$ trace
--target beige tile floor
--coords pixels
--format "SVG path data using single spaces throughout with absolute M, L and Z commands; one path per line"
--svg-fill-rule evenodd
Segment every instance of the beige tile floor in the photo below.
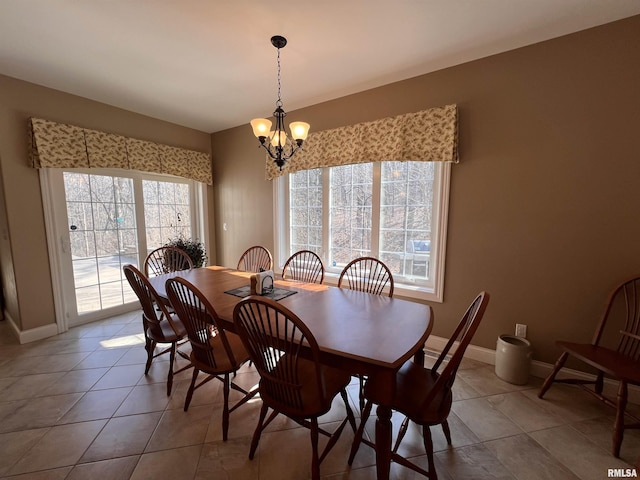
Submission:
M 309 478 L 310 446 L 308 431 L 279 416 L 263 436 L 254 461 L 248 459 L 249 444 L 260 406 L 258 398 L 231 414 L 229 441 L 221 441 L 221 390 L 219 382 L 211 382 L 196 392 L 188 413 L 181 409 L 191 373 L 177 375 L 172 395 L 167 398 L 165 382 L 168 364 L 162 357 L 155 360 L 149 375 L 144 376 L 144 352 L 139 311 L 76 328 L 56 337 L 32 344 L 18 345 L 5 322 L 0 322 L 0 478 L 45 480 L 62 479 L 225 479 L 296 480 Z M 640 453 L 640 431 L 627 431 L 620 460 L 610 454 L 612 411 L 585 393 L 570 386 L 554 386 L 543 401 L 536 397 L 541 380 L 533 378 L 527 386 L 513 386 L 496 378 L 491 366 L 465 359 L 456 381 L 454 403 L 449 419 L 454 445 L 448 448 L 440 428 L 433 428 L 437 472 L 440 479 L 604 479 L 609 468 L 630 468 Z M 346 463 L 353 433 L 347 428 L 337 445 L 320 467 L 324 479 L 375 479 L 374 454 L 368 447 L 362 446 L 351 469 Z M 423 465 L 427 464 L 418 429 L 412 427 L 401 447 L 403 453 Z M 332 410 L 320 420 L 331 428 L 345 410 L 339 396 Z M 244 386 L 253 386 L 259 379 L 251 367 L 244 367 L 235 379 Z M 406 480 L 420 477 L 394 463 L 391 478 Z M 349 391 L 353 405 L 358 392 L 355 383 Z M 370 420 L 366 429 L 372 435 L 374 420 Z M 395 427 L 402 419 L 394 417 Z

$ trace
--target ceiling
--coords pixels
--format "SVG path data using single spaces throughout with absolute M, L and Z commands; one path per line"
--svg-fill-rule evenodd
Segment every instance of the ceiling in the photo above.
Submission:
M 269 116 L 274 111 L 276 96 L 276 50 L 269 41 L 271 35 L 284 35 L 290 43 L 281 51 L 282 73 L 282 99 L 287 112 L 299 108 L 624 18 L 640 14 L 639 0 L 322 0 L 0 0 L 0 73 L 199 130 L 213 132 L 248 123 L 251 118 Z

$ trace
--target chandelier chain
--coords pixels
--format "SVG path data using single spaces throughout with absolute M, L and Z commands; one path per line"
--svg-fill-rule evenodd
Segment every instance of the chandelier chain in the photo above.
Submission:
M 281 76 L 280 55 L 280 48 L 277 48 L 277 76 L 278 94 L 278 98 L 276 104 L 277 106 L 282 107 L 281 92 Z

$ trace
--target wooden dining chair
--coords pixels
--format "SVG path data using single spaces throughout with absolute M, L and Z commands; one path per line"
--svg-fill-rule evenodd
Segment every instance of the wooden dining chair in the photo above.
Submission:
M 344 267 L 340 275 L 338 283 L 338 287 L 350 289 L 378 295 L 384 295 L 384 289 L 388 287 L 388 296 L 392 298 L 394 289 L 394 280 L 390 269 L 381 261 L 373 257 L 362 257 L 353 260 Z M 359 406 L 361 412 L 365 406 L 364 391 L 365 376 L 358 374 L 359 382 Z
M 163 274 L 178 271 L 193 269 L 193 263 L 191 259 L 185 251 L 176 247 L 168 246 L 158 248 L 152 251 L 147 257 L 144 264 L 144 269 L 146 277 L 153 276 L 157 276 Z
M 169 301 L 184 324 L 192 349 L 190 360 L 194 367 L 192 378 L 185 400 L 184 411 L 188 410 L 194 391 L 211 380 L 218 379 L 223 383 L 223 415 L 222 422 L 223 440 L 227 441 L 230 414 L 239 407 L 244 404 L 256 395 L 257 389 L 248 391 L 234 383 L 231 379 L 231 374 L 236 372 L 243 364 L 249 360 L 249 356 L 239 336 L 234 333 L 218 328 L 219 319 L 215 310 L 207 298 L 193 285 L 185 279 L 179 277 L 167 280 L 166 289 Z M 229 408 L 229 396 L 231 388 L 244 394 L 233 406 Z M 200 372 L 207 374 L 206 378 L 196 385 L 197 378 Z
M 482 319 L 489 300 L 489 293 L 481 292 L 470 305 L 432 368 L 426 368 L 411 361 L 406 362 L 396 374 L 394 394 L 390 406 L 394 410 L 407 416 L 401 426 L 391 454 L 392 461 L 411 469 L 433 480 L 438 479 L 434 464 L 433 449 L 430 427 L 438 424 L 442 426 L 447 442 L 451 446 L 451 437 L 447 419 L 452 405 L 452 387 L 462 358 Z M 377 399 L 385 396 L 390 387 L 388 383 L 377 377 L 370 377 L 365 386 L 365 396 L 367 401 L 361 417 L 361 422 L 353 442 L 348 462 L 351 466 L 360 445 L 364 443 L 375 448 L 375 444 L 363 437 L 364 428 L 371 411 L 373 403 Z M 424 446 L 428 457 L 428 472 L 397 453 L 398 449 L 408 427 L 410 421 L 422 426 Z M 451 349 L 456 345 L 455 351 Z
M 240 258 L 237 266 L 237 270 L 257 273 L 261 271 L 272 270 L 273 266 L 273 262 L 272 255 L 269 250 L 262 246 L 252 246 L 243 253 Z
M 320 352 L 315 337 L 305 324 L 292 311 L 270 299 L 251 295 L 238 303 L 234 310 L 234 321 L 245 346 L 260 375 L 260 395 L 263 402 L 258 423 L 252 439 L 249 458 L 253 459 L 262 432 L 278 414 L 282 413 L 297 423 L 310 429 L 312 449 L 312 480 L 320 479 L 320 464 L 338 439 L 348 421 L 355 432 L 355 420 L 347 398 L 346 388 L 350 379 L 350 373 L 319 363 Z M 318 418 L 330 410 L 333 400 L 339 392 L 346 406 L 346 417 L 332 434 L 318 427 Z M 327 435 L 329 440 L 322 453 L 318 453 L 319 434 Z M 273 412 L 267 417 L 269 408 Z
M 132 265 L 124 265 L 123 270 L 129 283 L 139 300 L 143 311 L 142 320 L 145 337 L 145 349 L 147 353 L 147 359 L 145 367 L 145 376 L 149 372 L 153 359 L 166 353 L 170 353 L 169 368 L 167 382 L 167 396 L 171 393 L 174 374 L 190 368 L 190 364 L 174 372 L 175 357 L 176 353 L 189 361 L 189 356 L 177 348 L 178 344 L 186 338 L 186 331 L 181 321 L 174 312 L 170 312 L 165 303 L 159 296 L 144 274 Z M 170 344 L 167 348 L 157 353 L 155 349 L 158 344 Z
M 317 283 L 322 284 L 324 279 L 324 267 L 321 259 L 317 254 L 309 250 L 303 250 L 295 253 L 288 258 L 283 268 L 282 276 L 283 280 L 291 279 L 308 283 Z
M 394 282 L 392 274 L 389 268 L 381 261 L 372 257 L 362 257 L 353 260 L 345 266 L 340 275 L 338 283 L 338 287 L 342 287 L 369 293 L 380 295 L 384 293 L 385 288 L 388 288 L 388 296 L 392 298 L 394 289 Z
M 552 371 L 544 382 L 538 395 L 541 399 L 554 382 L 578 385 L 606 404 L 616 409 L 612 437 L 612 452 L 615 457 L 619 458 L 625 428 L 640 428 L 640 418 L 626 411 L 629 384 L 640 385 L 640 276 L 635 276 L 617 286 L 609 296 L 602 315 L 596 327 L 591 343 L 577 343 L 557 340 L 556 345 L 563 350 Z M 573 357 L 596 369 L 597 373 L 594 379 L 576 378 L 555 378 L 569 357 Z M 618 382 L 617 399 L 613 399 L 603 393 L 605 375 Z M 629 417 L 634 422 L 625 424 L 625 416 Z

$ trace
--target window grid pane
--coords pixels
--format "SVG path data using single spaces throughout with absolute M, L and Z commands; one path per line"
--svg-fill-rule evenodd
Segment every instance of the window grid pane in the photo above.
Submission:
M 301 250 L 310 250 L 321 256 L 322 248 L 322 169 L 315 169 L 295 173 L 290 175 L 290 236 L 289 255 Z
M 381 177 L 380 257 L 389 267 L 394 275 L 410 279 L 414 282 L 420 283 L 429 280 L 429 270 L 431 235 L 431 218 L 433 198 L 434 164 L 430 162 L 384 162 Z
M 191 237 L 189 185 L 181 183 L 164 181 L 143 180 L 144 215 L 147 229 L 146 230 L 147 251 L 149 252 L 160 247 L 168 241 L 179 236 Z
M 372 200 L 373 188 L 373 163 L 366 164 L 348 165 L 330 168 L 330 227 L 329 264 L 335 267 L 343 266 L 356 257 L 371 255 Z

